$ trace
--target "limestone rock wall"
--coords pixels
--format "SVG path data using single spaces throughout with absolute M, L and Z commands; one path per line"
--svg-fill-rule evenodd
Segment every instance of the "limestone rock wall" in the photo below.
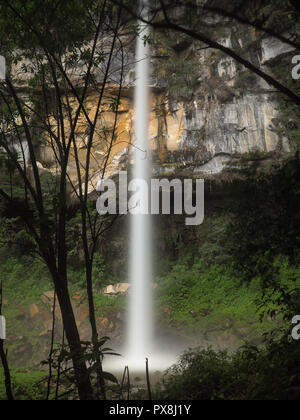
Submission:
M 188 42 L 184 51 L 192 55 L 198 63 L 197 68 L 199 72 L 193 94 L 187 100 L 178 100 L 168 92 L 168 74 L 163 80 L 156 74 L 160 64 L 160 57 L 154 52 L 151 86 L 152 91 L 149 135 L 153 152 L 154 171 L 161 175 L 175 172 L 180 168 L 188 167 L 191 172 L 206 174 L 220 174 L 231 158 L 254 152 L 266 153 L 277 151 L 282 154 L 290 151 L 289 140 L 280 134 L 278 105 L 270 95 L 272 89 L 256 77 L 248 73 L 231 59 L 214 51 L 198 48 L 197 43 Z M 121 101 L 117 116 L 111 108 L 111 97 L 117 95 L 117 85 L 111 80 L 98 120 L 95 139 L 92 151 L 91 173 L 89 191 L 95 189 L 102 173 L 109 142 L 109 133 L 116 123 L 116 133 L 108 166 L 106 176 L 111 176 L 119 170 L 128 168 L 132 162 L 131 157 L 132 144 L 134 140 L 134 41 L 128 47 L 128 60 L 125 73 L 125 83 L 122 90 Z M 268 60 L 291 51 L 286 46 L 271 39 L 265 39 L 252 50 L 250 58 L 266 70 Z M 244 28 L 241 32 L 233 28 L 224 39 L 218 41 L 230 47 L 247 45 L 255 42 L 255 37 L 251 31 Z M 79 122 L 76 133 L 80 159 L 84 168 L 88 130 L 84 115 Z M 55 172 L 55 158 L 49 145 L 39 149 L 39 158 L 42 168 Z M 98 96 L 97 92 L 90 92 L 86 106 L 90 117 L 94 117 Z M 71 161 L 69 168 L 71 178 L 76 182 L 76 163 Z M 114 66 L 117 74 L 119 65 L 115 61 Z

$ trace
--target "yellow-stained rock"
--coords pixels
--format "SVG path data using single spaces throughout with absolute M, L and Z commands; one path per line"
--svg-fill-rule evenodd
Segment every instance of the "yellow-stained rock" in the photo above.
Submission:
M 105 318 L 101 321 L 100 326 L 101 324 L 101 328 L 106 329 L 109 327 L 110 323 L 108 319 L 109 318 Z
M 33 317 L 37 315 L 40 311 L 39 307 L 35 304 L 31 304 L 29 309 L 30 313 L 30 316 Z

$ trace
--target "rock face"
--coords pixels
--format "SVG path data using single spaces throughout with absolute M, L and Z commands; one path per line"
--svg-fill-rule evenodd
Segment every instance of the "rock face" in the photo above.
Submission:
M 271 37 L 267 38 L 262 41 L 262 58 L 261 63 L 264 64 L 270 60 L 277 57 L 278 56 L 294 50 L 295 49 L 291 46 L 280 41 L 275 38 Z
M 278 141 L 277 135 L 272 132 L 272 120 L 277 115 L 272 104 L 269 103 L 266 95 L 248 95 L 240 98 L 234 98 L 232 102 L 227 104 L 215 103 L 209 103 L 206 109 L 195 109 L 193 113 L 192 118 L 186 121 L 186 125 L 189 131 L 199 130 L 203 128 L 205 131 L 205 136 L 203 143 L 208 152 L 213 156 L 222 153 L 234 154 L 235 153 L 248 153 L 252 150 L 272 151 L 276 148 Z M 197 142 L 192 145 L 196 146 Z
M 166 57 L 157 53 L 152 61 L 153 65 L 151 83 L 152 90 L 149 135 L 153 151 L 154 173 L 161 176 L 176 172 L 179 167 L 188 167 L 191 174 L 211 175 L 221 173 L 230 158 L 254 152 L 268 153 L 276 151 L 280 153 L 290 152 L 289 140 L 282 135 L 278 105 L 270 94 L 273 89 L 257 77 L 247 71 L 232 59 L 212 50 L 199 48 L 196 43 L 190 41 L 174 47 L 175 61 L 183 56 L 192 57 L 195 64 L 194 85 L 191 93 L 184 99 L 170 93 L 169 75 L 159 76 L 160 68 Z M 112 98 L 118 95 L 118 87 L 113 80 L 109 82 L 97 123 L 90 168 L 89 193 L 95 191 L 102 174 L 108 148 L 107 134 L 116 125 L 115 138 L 111 154 L 108 161 L 106 176 L 111 176 L 121 170 L 126 170 L 131 165 L 131 145 L 134 141 L 134 41 L 128 44 L 127 59 L 124 77 L 125 82 L 117 115 L 112 105 Z M 292 51 L 288 46 L 270 38 L 259 41 L 249 28 L 231 27 L 226 36 L 218 42 L 231 48 L 252 47 L 252 56 L 247 58 L 268 73 L 268 62 L 274 58 Z M 81 115 L 75 133 L 79 157 L 84 167 L 89 133 L 85 115 Z M 47 142 L 38 150 L 39 170 L 43 173 L 56 172 L 57 168 L 53 151 Z M 90 91 L 86 103 L 86 109 L 90 119 L 94 118 L 99 94 L 95 91 Z M 76 184 L 77 176 L 75 161 L 71 159 L 69 166 L 70 179 Z M 120 70 L 117 60 L 112 63 L 117 75 Z M 70 103 L 75 112 L 77 104 L 74 98 Z M 74 156 L 73 149 L 70 156 Z

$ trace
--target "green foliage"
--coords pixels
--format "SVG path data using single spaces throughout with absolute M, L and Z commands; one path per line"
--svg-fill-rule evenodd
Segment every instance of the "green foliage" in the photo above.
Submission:
M 299 263 L 300 244 L 299 239 L 299 203 L 300 165 L 297 157 L 288 161 L 284 165 L 273 168 L 271 172 L 265 173 L 256 169 L 256 165 L 246 170 L 246 179 L 238 187 L 240 192 L 238 204 L 232 206 L 233 218 L 224 237 L 224 244 L 227 248 L 239 276 L 249 281 L 257 276 L 261 277 L 264 287 L 276 287 L 280 265 L 274 264 L 276 257 L 285 256 L 292 265 Z
M 98 315 L 105 315 L 111 311 L 115 308 L 116 303 L 115 299 L 112 298 L 101 294 L 98 294 L 94 296 L 95 305 L 96 309 Z
M 289 322 L 294 315 L 299 312 L 300 294 L 300 265 L 291 265 L 286 257 L 281 257 L 275 258 L 273 265 L 273 270 L 276 274 L 273 278 L 273 286 L 265 287 L 264 282 L 260 277 L 260 281 L 263 291 L 263 295 L 260 301 L 258 302 L 259 312 L 263 317 L 267 310 L 271 316 L 273 316 L 279 313 L 284 314 L 284 319 Z
M 14 370 L 11 372 L 12 380 L 12 387 L 15 400 L 43 400 L 45 397 L 45 392 L 46 376 L 45 372 L 37 371 L 30 371 Z M 6 396 L 3 378 L 4 377 L 3 372 L 1 367 L 0 369 L 0 400 L 6 400 Z
M 46 268 L 43 262 L 37 259 L 32 261 L 29 257 L 23 257 L 21 260 L 15 257 L 11 257 L 1 261 L 0 270 L 0 276 L 3 281 L 4 294 L 7 299 L 24 304 L 34 302 L 38 297 L 39 299 L 44 291 L 49 290 L 50 284 L 50 277 Z
M 158 74 L 162 81 L 167 84 L 170 97 L 180 101 L 187 101 L 192 99 L 194 94 L 195 88 L 198 82 L 199 67 L 199 63 L 195 57 L 188 50 L 182 53 L 177 53 L 172 44 L 172 39 L 169 39 L 161 34 L 156 36 L 156 48 L 159 55 L 164 58 L 159 63 Z M 183 44 L 187 41 L 183 38 L 182 42 Z M 179 43 L 180 35 L 177 41 Z
M 73 359 L 73 355 L 69 347 L 65 345 L 55 345 L 52 354 L 51 365 L 54 372 L 61 368 L 60 387 L 64 390 L 59 393 L 76 399 L 76 392 L 74 388 L 75 380 L 75 376 L 73 368 L 68 367 Z M 101 360 L 106 356 L 120 356 L 107 346 L 107 344 L 110 339 L 107 337 L 102 337 L 95 344 L 90 341 L 81 341 L 83 352 L 82 358 L 87 366 L 90 376 L 96 390 L 97 372 L 99 368 L 98 359 L 99 355 Z M 110 372 L 103 372 L 103 379 L 114 384 L 118 384 L 118 380 Z M 57 378 L 55 374 L 52 378 L 52 386 L 55 387 Z M 42 365 L 47 366 L 49 365 L 49 360 L 42 361 Z M 61 369 L 64 365 L 66 369 Z
M 103 287 L 104 280 L 103 277 L 105 270 L 105 263 L 103 255 L 99 254 L 95 254 L 93 264 L 93 272 L 94 286 L 97 288 Z
M 164 70 L 168 81 L 168 89 L 170 96 L 175 98 L 180 101 L 181 100 L 191 100 L 193 96 L 198 77 L 197 72 L 197 64 L 194 60 L 185 58 L 174 58 L 169 61 Z
M 166 323 L 192 332 L 213 330 L 220 333 L 229 328 L 225 326 L 229 321 L 229 327 L 237 328 L 242 325 L 247 326 L 251 329 L 256 329 L 256 333 L 267 326 L 260 325 L 256 306 L 262 294 L 262 290 L 259 282 L 253 282 L 252 286 L 242 285 L 234 275 L 231 269 L 225 266 L 219 265 L 208 266 L 199 260 L 192 265 L 174 265 L 170 273 L 166 276 L 158 279 L 158 306 L 160 315 Z
M 256 87 L 258 79 L 256 75 L 250 71 L 249 70 L 239 71 L 237 78 L 236 77 L 234 86 L 236 89 L 240 89 L 242 93 L 246 93 L 244 92 L 248 90 Z
M 56 4 L 49 0 L 32 0 L 25 3 L 19 0 L 12 0 L 8 2 L 4 1 L 0 1 L 1 21 L 1 39 L 5 39 L 7 44 L 10 42 L 12 46 L 27 49 L 32 49 L 36 44 L 39 45 L 46 43 L 48 48 L 54 52 L 62 51 L 67 48 L 71 48 L 79 45 L 92 34 L 93 28 L 90 12 L 95 16 L 100 9 L 101 3 L 91 0 L 86 1 L 84 4 L 79 0 L 67 0 L 62 3 Z M 29 31 L 28 27 L 33 28 L 33 31 Z M 63 26 L 64 30 L 60 31 Z
M 300 358 L 300 349 L 298 343 L 290 339 L 289 333 L 277 337 L 269 336 L 265 348 L 260 349 L 254 346 L 246 345 L 237 352 L 231 355 L 226 352 L 216 352 L 210 349 L 206 350 L 198 349 L 186 352 L 177 364 L 172 367 L 156 391 L 155 398 L 165 400 L 286 400 L 298 400 L 300 396 L 299 366 Z

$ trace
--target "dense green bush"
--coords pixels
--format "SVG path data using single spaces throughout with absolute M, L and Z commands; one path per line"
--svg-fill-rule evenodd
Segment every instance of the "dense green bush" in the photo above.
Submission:
M 45 372 L 37 371 L 16 371 L 14 369 L 11 373 L 12 375 L 12 385 L 14 397 L 17 400 L 41 400 L 45 399 L 46 384 L 47 376 Z M 5 400 L 6 396 L 3 378 L 3 372 L 1 367 L 0 372 L 0 400 Z
M 262 281 L 260 277 L 253 278 L 249 285 L 241 283 L 231 268 L 223 265 L 216 265 L 208 266 L 199 260 L 192 265 L 174 265 L 171 271 L 166 276 L 159 278 L 158 299 L 158 305 L 160 309 L 160 314 L 164 317 L 166 322 L 170 322 L 176 325 L 181 325 L 193 331 L 200 328 L 212 327 L 222 330 L 224 322 L 229 319 L 235 326 L 243 324 L 256 323 L 258 330 L 265 327 L 259 323 L 259 313 L 264 317 L 267 312 L 278 311 L 282 314 L 287 310 L 284 304 L 280 305 L 277 300 L 279 293 L 269 288 L 267 295 L 262 286 Z M 280 265 L 278 279 L 282 287 L 287 291 L 291 291 L 300 286 L 299 268 L 290 266 L 286 260 L 278 260 L 273 264 Z M 258 312 L 258 305 L 262 300 L 262 296 L 264 296 L 263 304 Z
M 262 349 L 252 346 L 247 346 L 230 356 L 227 352 L 216 352 L 211 349 L 207 350 L 199 349 L 186 352 L 181 358 L 178 364 L 174 365 L 167 373 L 163 381 L 157 388 L 155 398 L 170 400 L 180 400 L 184 399 L 199 400 L 298 400 L 300 396 L 300 350 L 299 343 L 291 340 L 288 332 L 279 341 L 269 337 L 266 348 Z

